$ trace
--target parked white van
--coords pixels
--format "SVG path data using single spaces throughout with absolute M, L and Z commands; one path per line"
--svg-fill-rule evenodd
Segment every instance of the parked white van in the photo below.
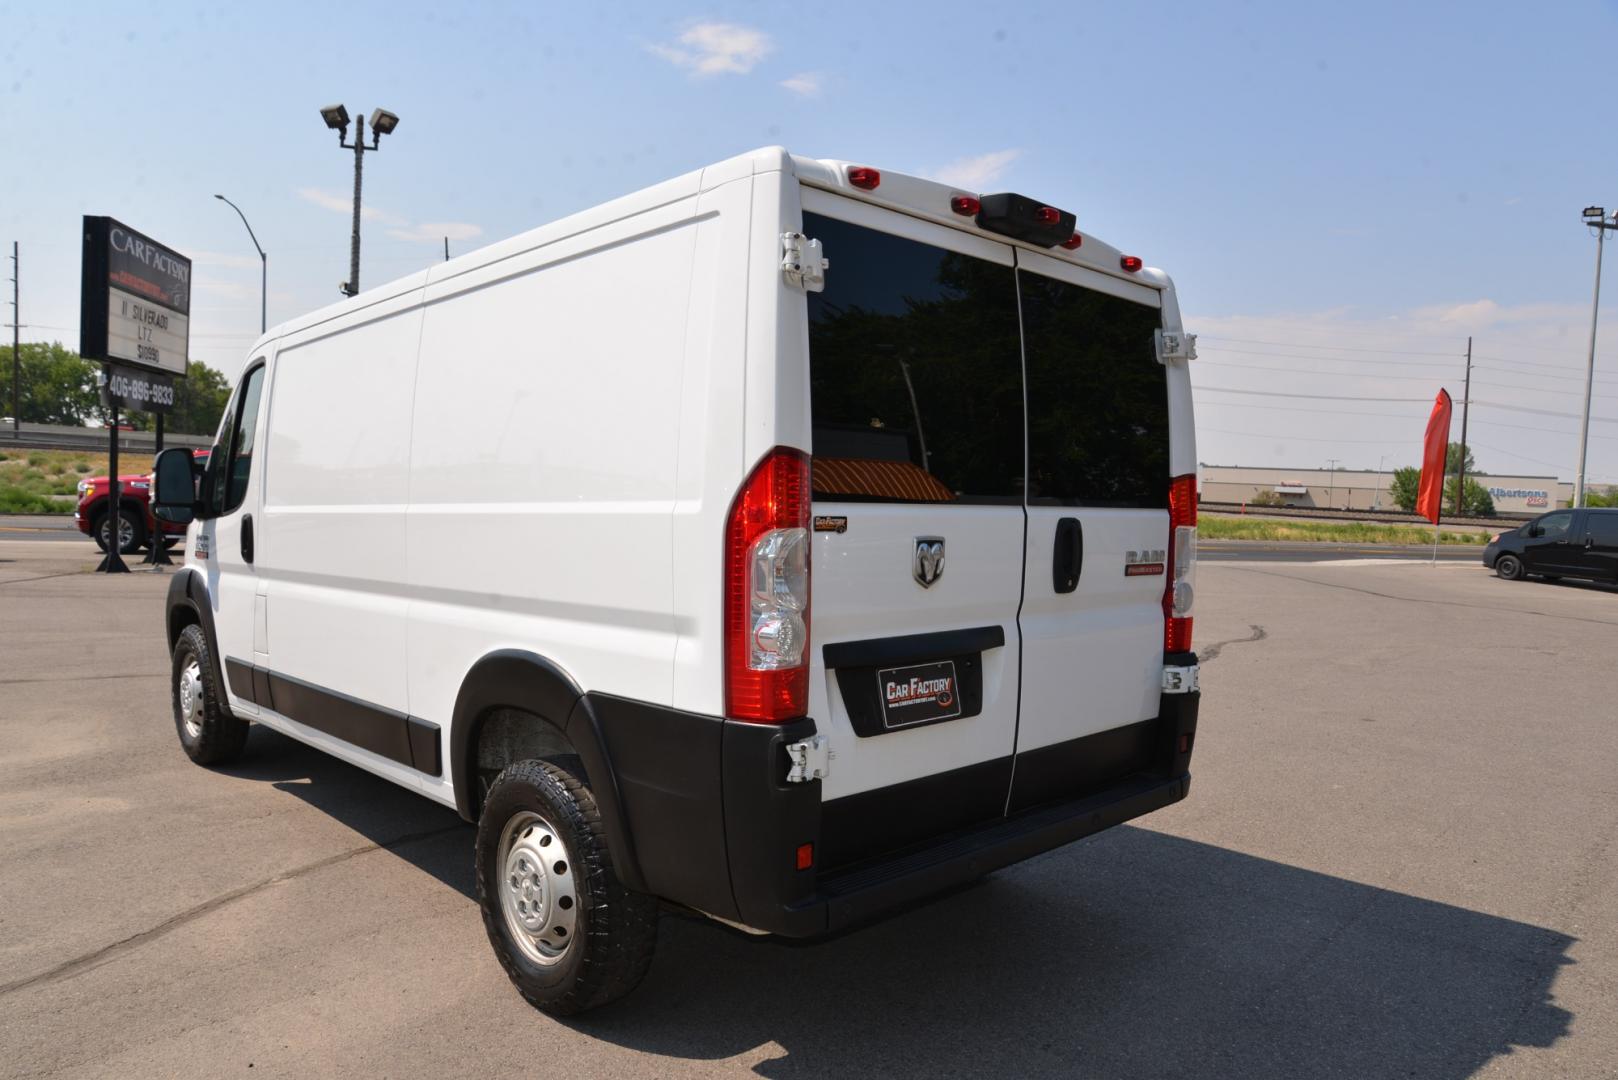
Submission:
M 447 262 L 272 329 L 253 348 L 205 470 L 196 479 L 186 450 L 159 458 L 155 501 L 162 516 L 192 523 L 167 603 L 176 728 L 189 756 L 206 765 L 238 755 L 256 722 L 438 801 L 477 823 L 476 875 L 484 922 L 501 964 L 530 1003 L 573 1014 L 628 994 L 650 964 L 660 900 L 751 930 L 802 938 L 835 931 L 1184 798 L 1199 698 L 1191 634 L 1196 505 L 1189 339 L 1168 277 L 1075 228 L 1074 214 L 1018 195 L 975 193 L 862 165 L 801 158 L 774 147 L 739 156 Z

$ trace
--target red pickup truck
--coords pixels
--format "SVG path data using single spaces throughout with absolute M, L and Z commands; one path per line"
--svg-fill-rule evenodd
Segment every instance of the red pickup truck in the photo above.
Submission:
M 185 537 L 186 525 L 160 521 L 150 511 L 150 474 L 134 474 L 120 476 L 120 503 L 123 511 L 118 517 L 119 549 L 121 553 L 134 553 L 145 547 L 153 535 L 162 535 L 165 544 L 172 545 Z M 77 527 L 92 538 L 101 550 L 106 551 L 111 527 L 108 510 L 109 481 L 107 476 L 84 478 L 78 485 L 78 500 L 74 516 Z M 199 449 L 193 453 L 200 464 L 206 461 L 209 450 Z

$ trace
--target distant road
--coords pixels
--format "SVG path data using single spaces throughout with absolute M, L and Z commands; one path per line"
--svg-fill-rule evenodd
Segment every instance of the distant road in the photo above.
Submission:
M 78 530 L 71 514 L 54 515 L 42 514 L 38 515 L 0 515 L 0 542 L 11 540 L 46 541 L 81 541 L 89 544 L 89 538 Z
M 1351 559 L 1432 559 L 1433 553 L 1432 545 L 1403 545 L 1278 541 L 1198 540 L 1198 554 L 1200 559 L 1211 561 L 1267 561 L 1312 562 Z M 1474 562 L 1481 568 L 1482 545 L 1439 545 L 1437 556 L 1440 561 Z

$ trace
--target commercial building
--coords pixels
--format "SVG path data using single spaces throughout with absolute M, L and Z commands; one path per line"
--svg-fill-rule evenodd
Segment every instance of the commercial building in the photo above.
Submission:
M 1390 492 L 1393 471 L 1304 469 L 1211 465 L 1201 464 L 1199 489 L 1203 503 L 1254 504 L 1278 499 L 1282 505 L 1356 510 L 1399 509 Z M 1498 515 L 1532 516 L 1571 502 L 1573 484 L 1548 476 L 1472 474 L 1471 478 L 1489 491 Z

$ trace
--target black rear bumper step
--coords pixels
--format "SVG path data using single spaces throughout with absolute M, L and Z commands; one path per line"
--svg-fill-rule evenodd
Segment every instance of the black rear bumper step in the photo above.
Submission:
M 784 936 L 805 937 L 841 930 L 965 883 L 987 873 L 1101 831 L 1179 801 L 1189 792 L 1190 774 L 1167 779 L 1145 775 L 1133 777 L 1094 795 L 1040 808 L 973 829 L 882 862 L 821 878 L 816 894 L 781 909 L 777 925 L 758 927 Z

